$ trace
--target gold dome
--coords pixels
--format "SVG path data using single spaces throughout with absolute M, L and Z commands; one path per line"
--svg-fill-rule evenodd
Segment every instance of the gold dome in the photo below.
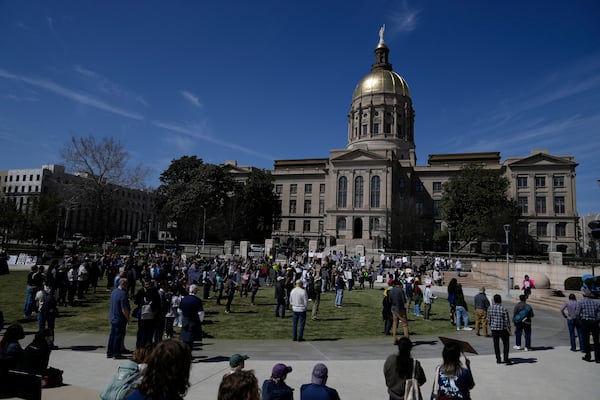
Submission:
M 384 69 L 375 69 L 363 78 L 357 85 L 353 93 L 353 100 L 364 95 L 371 95 L 385 93 L 400 95 L 410 97 L 410 91 L 407 83 L 402 77 L 393 71 Z

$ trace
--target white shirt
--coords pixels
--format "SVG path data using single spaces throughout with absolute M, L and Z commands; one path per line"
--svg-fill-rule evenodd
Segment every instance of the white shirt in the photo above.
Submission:
M 296 287 L 291 291 L 289 300 L 292 307 L 292 311 L 297 312 L 305 312 L 307 308 L 308 302 L 308 297 L 307 293 L 305 289 L 300 287 Z

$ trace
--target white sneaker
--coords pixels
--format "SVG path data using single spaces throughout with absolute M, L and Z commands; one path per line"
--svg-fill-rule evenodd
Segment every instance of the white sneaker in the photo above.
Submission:
M 531 350 L 530 349 L 525 347 L 524 350 L 525 351 L 527 352 Z
M 524 349 L 520 346 L 515 345 L 514 344 L 513 349 L 517 350 L 521 350 Z
M 470 327 L 464 327 L 463 330 L 470 331 L 474 329 Z
M 462 329 L 459 327 L 457 327 L 457 331 L 460 331 Z

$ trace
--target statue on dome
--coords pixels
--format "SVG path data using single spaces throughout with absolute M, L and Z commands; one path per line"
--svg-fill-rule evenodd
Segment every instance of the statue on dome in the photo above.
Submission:
M 380 45 L 384 44 L 384 40 L 385 24 L 383 24 L 379 31 L 379 45 Z

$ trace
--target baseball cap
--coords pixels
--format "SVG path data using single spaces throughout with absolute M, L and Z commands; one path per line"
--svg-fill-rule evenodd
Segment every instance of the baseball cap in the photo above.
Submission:
M 240 365 L 240 363 L 244 362 L 245 360 L 249 359 L 249 356 L 245 355 L 237 354 L 233 354 L 230 358 L 229 363 L 232 368 L 234 368 Z
M 291 372 L 292 372 L 292 367 L 281 363 L 277 363 L 279 364 L 275 364 L 272 370 L 272 375 L 270 375 L 274 378 L 280 378 L 286 375 Z

